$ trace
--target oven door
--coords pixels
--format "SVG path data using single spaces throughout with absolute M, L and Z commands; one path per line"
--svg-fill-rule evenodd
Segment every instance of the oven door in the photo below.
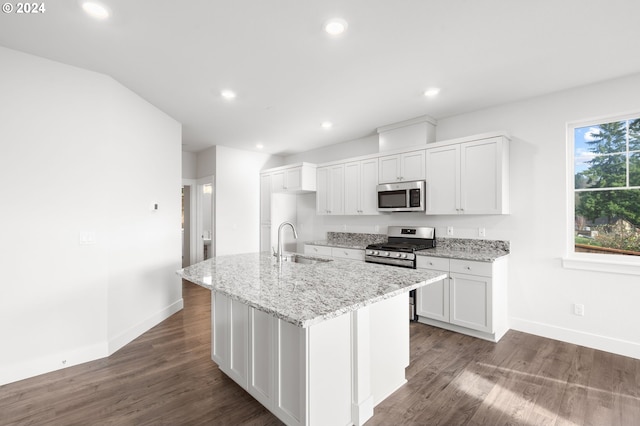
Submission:
M 425 181 L 413 181 L 411 182 L 406 182 L 387 184 L 381 184 L 377 186 L 378 210 L 384 212 L 400 212 L 425 211 L 425 190 Z

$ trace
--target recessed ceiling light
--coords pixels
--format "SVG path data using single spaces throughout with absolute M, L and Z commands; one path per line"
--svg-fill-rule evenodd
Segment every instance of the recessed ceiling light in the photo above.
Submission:
M 86 1 L 82 3 L 82 7 L 85 12 L 93 18 L 102 20 L 107 19 L 110 15 L 109 10 L 103 5 L 97 2 L 90 1 Z
M 428 97 L 432 97 L 437 95 L 440 91 L 440 89 L 435 87 L 427 89 L 424 93 L 424 96 Z
M 256 143 L 256 148 L 259 149 L 263 149 L 264 147 L 264 145 L 260 143 L 258 143 L 257 145 Z
M 333 123 L 329 121 L 325 121 L 321 123 L 321 127 L 324 129 L 331 129 L 333 127 Z
M 348 28 L 348 23 L 343 19 L 339 18 L 335 18 L 326 22 L 324 26 L 325 31 L 329 34 L 335 36 L 343 34 Z
M 228 100 L 235 99 L 237 95 L 236 94 L 236 93 L 230 90 L 222 90 L 221 92 L 221 96 L 226 99 Z

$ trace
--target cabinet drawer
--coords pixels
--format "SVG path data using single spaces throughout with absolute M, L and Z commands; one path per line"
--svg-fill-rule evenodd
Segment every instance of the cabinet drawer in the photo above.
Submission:
M 450 269 L 451 273 L 458 273 L 490 277 L 492 276 L 492 263 L 451 259 L 450 264 Z
M 332 248 L 327 246 L 308 245 L 307 243 L 304 250 L 305 254 L 307 254 L 314 255 L 312 254 L 331 256 L 332 254 Z
M 450 260 L 447 258 L 434 257 L 424 256 L 417 256 L 416 260 L 416 264 L 417 268 L 439 270 L 448 272 L 450 269 Z
M 331 251 L 331 255 L 335 257 L 349 259 L 364 261 L 364 257 L 365 255 L 364 250 L 356 249 L 352 249 L 332 247 Z

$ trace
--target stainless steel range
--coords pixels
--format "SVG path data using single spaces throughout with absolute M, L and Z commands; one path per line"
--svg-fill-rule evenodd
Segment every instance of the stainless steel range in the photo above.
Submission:
M 366 246 L 365 257 L 365 262 L 379 263 L 416 269 L 416 251 L 432 248 L 436 246 L 435 228 L 429 227 L 389 226 L 388 231 L 388 241 L 385 243 L 373 244 Z
M 436 247 L 436 243 L 435 228 L 427 227 L 416 227 L 390 226 L 388 229 L 388 241 L 384 243 L 367 245 L 365 252 L 365 262 L 378 263 L 410 268 L 416 268 L 416 251 L 421 250 L 428 249 Z M 409 294 L 409 317 L 410 321 L 416 321 L 417 317 L 415 308 L 416 298 L 416 291 L 412 290 Z

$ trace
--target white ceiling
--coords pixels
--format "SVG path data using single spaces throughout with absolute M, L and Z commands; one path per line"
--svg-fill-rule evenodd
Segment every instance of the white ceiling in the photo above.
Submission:
M 377 127 L 427 114 L 437 119 L 486 107 L 639 72 L 640 57 L 638 53 L 640 0 L 205 0 L 103 0 L 113 14 L 108 21 L 96 21 L 86 16 L 76 0 L 45 0 L 46 12 L 39 15 L 0 14 L 0 45 L 109 75 L 183 123 L 183 150 L 198 151 L 215 144 L 253 150 L 258 142 L 264 144 L 264 151 L 284 155 L 371 135 Z M 348 31 L 338 39 L 323 33 L 324 21 L 340 16 L 349 22 Z M 425 88 L 439 86 L 443 91 L 433 100 L 422 96 Z M 218 93 L 228 87 L 239 94 L 233 102 L 222 99 Z M 334 129 L 322 130 L 321 121 L 332 120 Z

